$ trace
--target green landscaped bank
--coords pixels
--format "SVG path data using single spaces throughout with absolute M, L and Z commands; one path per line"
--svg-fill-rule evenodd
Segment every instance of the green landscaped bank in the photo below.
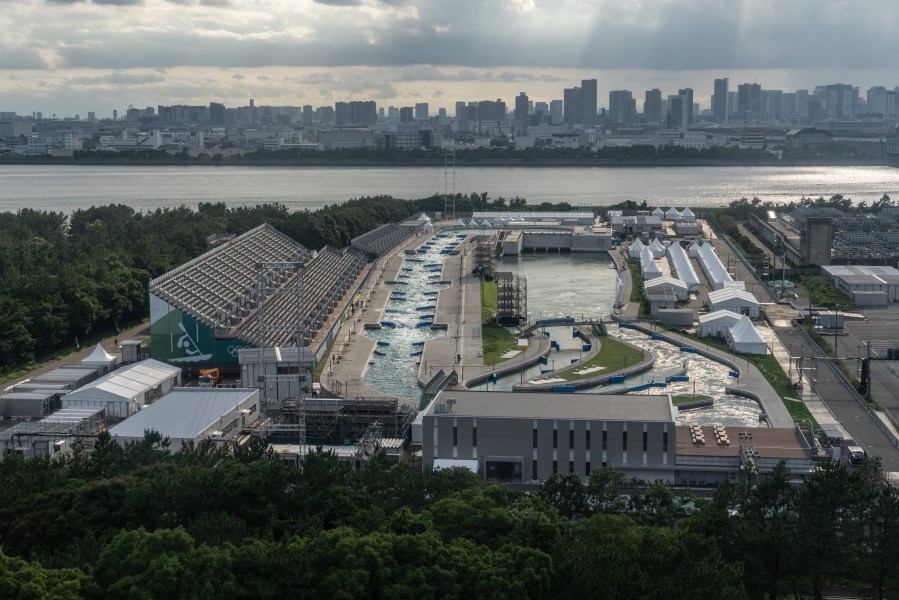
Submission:
M 486 281 L 482 277 L 480 285 L 481 311 L 482 325 L 481 329 L 483 353 L 483 365 L 494 365 L 509 359 L 501 357 L 506 352 L 517 349 L 517 336 L 495 321 L 497 306 L 497 284 L 495 280 Z

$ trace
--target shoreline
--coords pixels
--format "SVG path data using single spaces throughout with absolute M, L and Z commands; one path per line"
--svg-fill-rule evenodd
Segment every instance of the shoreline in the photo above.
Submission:
M 683 167 L 687 168 L 708 167 L 878 167 L 899 168 L 899 160 L 877 159 L 784 160 L 744 161 L 709 160 L 705 159 L 689 160 L 620 161 L 596 159 L 534 159 L 482 159 L 473 161 L 456 162 L 455 168 L 626 168 Z M 432 168 L 445 166 L 442 159 L 418 159 L 407 161 L 361 160 L 236 160 L 232 159 L 214 160 L 210 157 L 201 159 L 141 160 L 128 158 L 116 159 L 85 159 L 63 158 L 32 159 L 0 158 L 0 169 L 4 166 L 93 166 L 207 167 L 228 167 L 315 168 Z

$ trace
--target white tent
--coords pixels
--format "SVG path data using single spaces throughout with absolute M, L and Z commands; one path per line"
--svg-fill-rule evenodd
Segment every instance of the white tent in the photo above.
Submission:
M 628 248 L 628 252 L 631 258 L 638 258 L 645 247 L 646 247 L 639 238 L 631 243 Z
M 680 220 L 686 222 L 691 222 L 689 223 L 695 222 L 695 216 L 693 212 L 687 207 L 680 213 Z
M 662 209 L 657 207 L 652 211 L 651 215 L 653 216 L 657 216 L 661 218 L 664 216 L 664 212 Z
M 641 268 L 641 272 L 644 279 L 645 280 L 653 279 L 662 275 L 661 270 L 655 262 L 648 248 L 644 248 L 640 254 Z
M 456 227 L 464 227 L 467 225 L 466 224 L 463 220 L 459 219 L 454 223 L 455 228 Z
M 652 255 L 654 259 L 659 259 L 665 256 L 667 251 L 666 247 L 656 238 L 648 248 Z
M 689 296 L 689 290 L 686 283 L 678 279 L 668 276 L 660 276 L 644 283 L 644 292 L 647 293 L 664 288 L 671 289 L 679 301 L 687 300 Z
M 686 252 L 680 244 L 675 244 L 668 246 L 668 255 L 673 275 L 685 283 L 688 287 L 690 291 L 700 291 L 701 287 L 700 281 Z
M 680 213 L 676 208 L 672 207 L 663 213 L 666 220 L 676 220 L 680 218 Z
M 103 373 L 107 372 L 116 362 L 116 357 L 106 352 L 99 343 L 98 343 L 90 355 L 85 358 L 81 361 L 82 365 L 89 366 L 105 367 Z
M 767 342 L 747 316 L 743 315 L 740 319 L 739 322 L 728 330 L 728 345 L 736 352 L 752 354 L 767 354 Z
M 688 250 L 688 254 L 690 258 L 698 258 L 700 245 L 695 242 L 689 246 Z
M 752 294 L 743 290 L 728 288 L 709 291 L 708 297 L 709 307 L 710 311 L 725 310 L 755 318 L 759 316 L 760 308 L 760 304 Z
M 740 321 L 742 315 L 726 310 L 717 311 L 702 315 L 698 318 L 699 324 L 697 333 L 699 337 L 727 337 L 728 330 Z
M 480 226 L 483 227 L 488 228 L 493 226 L 491 222 L 487 219 L 483 219 L 480 223 Z

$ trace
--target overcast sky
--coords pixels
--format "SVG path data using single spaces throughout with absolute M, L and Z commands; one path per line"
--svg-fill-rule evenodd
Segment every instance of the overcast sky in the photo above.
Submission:
M 253 97 L 258 105 L 325 105 L 337 100 L 374 99 L 382 106 L 428 101 L 434 113 L 442 105 L 452 113 L 455 100 L 502 98 L 509 102 L 522 90 L 535 100 L 562 98 L 562 89 L 589 77 L 598 79 L 600 105 L 606 105 L 611 89 L 631 89 L 642 106 L 643 90 L 658 86 L 665 95 L 685 86 L 694 87 L 696 101 L 707 106 L 714 77 L 729 77 L 732 91 L 741 82 L 758 82 L 764 88 L 790 91 L 826 83 L 850 83 L 859 87 L 863 96 L 870 85 L 899 86 L 899 0 L 139 0 L 0 0 L 0 110 L 63 116 L 94 111 L 103 118 L 116 109 L 178 103 L 244 105 Z

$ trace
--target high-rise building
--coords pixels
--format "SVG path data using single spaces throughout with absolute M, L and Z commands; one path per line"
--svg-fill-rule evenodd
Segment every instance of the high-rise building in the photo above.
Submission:
M 684 98 L 686 117 L 685 124 L 691 124 L 694 120 L 694 113 L 693 88 L 685 88 L 683 89 L 679 89 L 678 94 Z
M 415 103 L 415 120 L 427 120 L 429 117 L 429 107 L 428 103 Z
M 304 105 L 302 109 L 302 121 L 304 125 L 310 125 L 314 122 L 315 116 L 315 111 L 311 105 Z
M 631 91 L 627 90 L 614 90 L 609 92 L 609 122 L 617 124 L 626 124 L 633 123 L 636 119 L 636 105 Z
M 446 119 L 447 117 L 447 109 L 444 107 L 442 107 L 438 109 L 438 118 L 442 119 Z
M 648 123 L 659 124 L 662 120 L 662 95 L 659 89 L 655 88 L 645 92 L 645 96 L 643 108 L 643 114 L 644 120 Z
M 573 125 L 580 122 L 581 114 L 581 90 L 578 86 L 571 88 L 565 88 L 563 92 L 564 104 L 564 121 L 566 124 Z
M 881 86 L 870 87 L 867 93 L 867 113 L 878 114 L 883 116 L 887 116 L 887 100 L 889 92 L 885 87 Z
M 711 108 L 714 121 L 720 125 L 725 126 L 728 124 L 728 101 L 727 103 L 728 94 L 729 78 L 714 79 L 714 93 L 712 97 Z
M 466 116 L 466 103 L 463 101 L 455 101 L 455 120 L 465 120 Z
M 478 121 L 501 121 L 505 120 L 507 111 L 505 102 L 500 99 L 493 101 L 482 101 L 478 103 Z
M 249 101 L 249 115 L 251 124 L 257 123 L 258 119 L 258 115 L 257 110 L 254 99 L 251 98 Z
M 515 121 L 522 122 L 526 120 L 528 116 L 528 109 L 529 99 L 526 93 L 522 91 L 515 99 Z
M 858 89 L 848 84 L 830 84 L 825 86 L 816 86 L 815 91 L 815 95 L 824 101 L 824 106 L 825 114 L 828 119 L 839 120 L 854 120 L 856 114 L 855 109 L 858 98 Z
M 687 101 L 685 96 L 681 95 L 669 95 L 667 101 L 668 108 L 667 113 L 667 128 L 685 130 L 689 122 L 689 114 L 691 110 L 690 106 Z
M 400 118 L 400 122 L 405 123 L 411 123 L 414 119 L 414 107 L 401 107 L 399 112 Z
M 549 106 L 549 114 L 553 122 L 557 123 L 561 123 L 564 119 L 564 115 L 563 100 L 559 99 L 555 99 L 550 101 Z
M 597 117 L 598 100 L 597 91 L 597 79 L 581 80 L 580 95 L 581 123 L 588 126 L 596 123 Z
M 550 108 L 548 103 L 539 101 L 534 103 L 534 113 L 540 115 L 538 114 L 543 114 L 544 118 L 550 116 Z
M 225 116 L 226 110 L 224 104 L 214 102 L 210 102 L 208 110 L 210 122 L 214 124 L 223 124 L 225 121 Z
M 375 101 L 352 101 L 350 102 L 339 102 L 335 103 L 334 111 L 335 123 L 337 127 L 363 127 L 373 125 L 377 120 L 377 109 Z
M 796 97 L 795 104 L 795 112 L 799 115 L 808 115 L 809 109 L 809 95 L 807 89 L 797 89 L 795 92 Z
M 753 84 L 745 83 L 738 86 L 737 107 L 737 111 L 743 119 L 757 119 L 761 111 L 761 84 Z

